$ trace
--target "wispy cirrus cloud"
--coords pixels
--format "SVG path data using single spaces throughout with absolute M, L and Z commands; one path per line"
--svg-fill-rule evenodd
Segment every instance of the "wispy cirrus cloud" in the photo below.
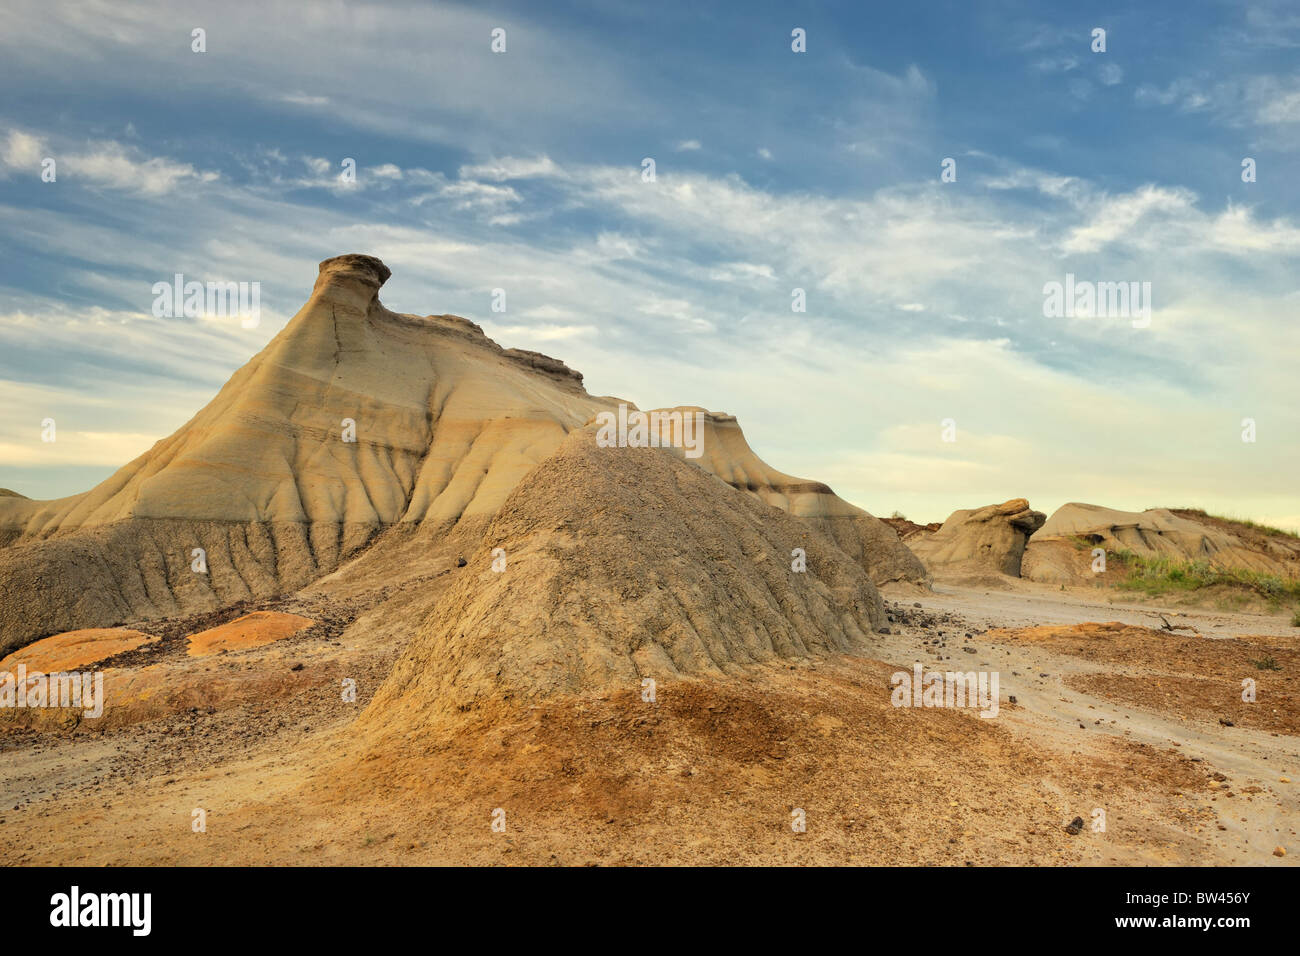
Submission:
M 89 185 L 149 196 L 158 196 L 168 193 L 185 184 L 212 182 L 219 178 L 218 172 L 200 170 L 189 164 L 158 156 L 145 156 L 139 149 L 114 141 L 91 142 L 81 147 L 65 146 L 55 147 L 47 138 L 21 130 L 11 129 L 0 149 L 0 176 L 28 175 L 41 181 L 45 160 L 53 160 L 54 175 L 73 179 Z
M 1089 51 L 1089 22 L 955 8 L 881 25 L 856 8 L 808 8 L 808 54 L 790 52 L 787 16 L 707 17 L 686 5 L 573 11 L 404 2 L 303 8 L 285 0 L 207 8 L 208 53 L 190 52 L 191 11 L 170 5 L 16 1 L 0 40 L 0 81 L 14 91 L 0 152 L 0 446 L 22 445 L 0 481 L 35 495 L 69 491 L 151 434 L 160 438 L 195 411 L 307 298 L 319 259 L 346 251 L 376 253 L 395 270 L 382 298 L 398 311 L 464 313 L 507 345 L 547 350 L 584 372 L 593 393 L 625 395 L 643 407 L 694 403 L 738 414 L 754 447 L 775 466 L 826 480 L 866 507 L 938 519 L 953 509 L 1024 493 L 1041 509 L 1094 492 L 1116 508 L 1197 502 L 1265 519 L 1297 510 L 1284 477 L 1296 472 L 1294 376 L 1298 200 L 1262 161 L 1259 184 L 1237 182 L 1239 158 L 1257 143 L 1283 143 L 1295 124 L 1296 72 L 1262 34 L 1285 27 L 1286 9 L 1224 10 L 1223 51 L 1180 29 L 1181 8 L 1157 3 L 1171 29 L 1138 35 L 1146 9 L 1109 16 L 1110 53 Z M 264 318 L 260 327 L 149 317 L 150 284 L 178 272 L 201 279 L 262 281 Z M 1065 275 L 1151 281 L 1156 305 L 1149 330 L 1108 319 L 1055 321 L 1042 316 L 1042 286 Z M 54 413 L 69 436 L 118 436 L 67 445 L 56 460 L 29 446 L 41 417 Z M 1243 448 L 1236 425 L 1247 414 L 1260 422 L 1261 443 Z M 509 52 L 494 56 L 487 42 L 493 27 L 507 29 Z M 938 421 L 956 418 L 959 441 L 940 444 Z M 45 154 L 58 158 L 58 184 L 38 178 Z M 1094 475 L 1084 449 L 1104 449 L 1110 465 Z M 957 181 L 939 182 L 941 158 L 957 159 Z M 508 290 L 509 311 L 489 311 L 495 288 Z M 657 159 L 656 181 L 641 176 L 644 156 Z M 343 160 L 356 161 L 355 181 L 341 178 Z M 1002 54 L 970 66 L 985 48 Z

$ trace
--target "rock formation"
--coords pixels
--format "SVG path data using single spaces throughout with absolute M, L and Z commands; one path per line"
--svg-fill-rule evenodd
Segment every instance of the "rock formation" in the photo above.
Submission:
M 379 259 L 347 254 L 323 261 L 311 297 L 298 313 L 190 422 L 87 493 L 48 502 L 0 494 L 0 655 L 46 635 L 204 611 L 293 593 L 307 586 L 361 589 L 402 585 L 427 573 L 431 556 L 471 547 L 523 476 L 554 452 L 569 433 L 619 401 L 586 394 L 580 373 L 541 353 L 499 347 L 471 321 L 452 315 L 419 316 L 390 312 L 377 297 L 390 272 Z M 883 522 L 835 497 L 827 486 L 778 473 L 753 455 L 733 417 L 709 414 L 704 457 L 692 462 L 726 482 L 825 531 L 877 581 L 925 579 L 924 569 Z
M 908 539 L 908 545 L 931 572 L 944 574 L 991 572 L 1017 577 L 1021 575 L 1021 563 L 1029 538 L 1044 524 L 1046 517 L 1042 512 L 1031 510 L 1026 499 L 1016 498 L 1001 504 L 956 511 L 932 534 L 918 533 Z
M 1152 509 L 1141 512 L 1125 512 L 1090 504 L 1068 503 L 1057 510 L 1029 542 L 1022 565 L 1022 576 L 1037 581 L 1056 584 L 1071 584 L 1091 581 L 1092 548 L 1100 547 L 1111 553 L 1124 550 L 1146 557 L 1164 557 L 1179 561 L 1204 561 L 1221 568 L 1239 568 L 1284 576 L 1300 576 L 1300 540 L 1289 536 L 1269 535 L 1245 525 L 1192 512 Z

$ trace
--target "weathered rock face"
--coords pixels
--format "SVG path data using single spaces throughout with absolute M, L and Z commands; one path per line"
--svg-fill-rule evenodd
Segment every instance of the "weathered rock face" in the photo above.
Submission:
M 942 526 L 942 522 L 933 522 L 922 525 L 916 523 L 901 515 L 879 519 L 890 527 L 894 529 L 901 539 L 906 542 L 914 535 L 932 534 Z
M 934 534 L 918 533 L 909 538 L 908 545 L 932 573 L 943 574 L 994 572 L 1015 577 L 1021 576 L 1021 564 L 1028 540 L 1047 520 L 1042 512 L 1031 510 L 1026 499 L 1018 498 L 996 505 L 954 512 Z
M 240 600 L 273 598 L 313 584 L 362 589 L 402 585 L 427 573 L 430 551 L 475 542 L 520 479 L 559 447 L 567 434 L 620 402 L 586 394 L 581 374 L 540 353 L 501 348 L 468 319 L 450 315 L 416 316 L 389 312 L 377 296 L 390 271 L 374 256 L 346 255 L 322 261 L 312 296 L 290 322 L 186 425 L 87 493 L 49 502 L 0 494 L 0 655 L 48 634 L 221 608 Z M 709 414 L 699 468 L 826 531 L 878 581 L 924 578 L 925 571 L 889 528 L 819 484 L 779 473 L 754 456 L 732 416 Z M 195 549 L 202 549 L 204 570 L 195 571 Z
M 1167 509 L 1152 509 L 1141 512 L 1124 512 L 1089 504 L 1069 503 L 1059 508 L 1029 542 L 1022 568 L 1023 577 L 1047 583 L 1062 584 L 1093 582 L 1091 550 L 1097 546 L 1111 552 L 1126 550 L 1145 557 L 1165 557 L 1180 561 L 1205 561 L 1222 568 L 1239 568 L 1290 577 L 1300 575 L 1300 538 L 1270 535 L 1244 525 L 1191 512 L 1176 513 Z
M 733 487 L 806 521 L 831 538 L 846 553 L 860 563 L 877 586 L 899 580 L 922 583 L 929 579 L 925 567 L 887 524 L 865 511 L 841 499 L 824 483 L 790 476 L 768 466 L 751 449 L 735 417 L 724 413 L 713 413 L 697 407 L 682 406 L 670 411 L 703 412 L 704 430 L 701 446 L 703 454 L 697 459 L 688 459 Z
M 742 665 L 782 658 L 810 657 L 862 649 L 883 613 L 880 596 L 862 567 L 811 526 L 721 482 L 668 450 L 596 446 L 594 428 L 577 431 L 515 488 L 485 532 L 467 566 L 476 572 L 459 578 L 441 600 L 370 707 L 377 720 L 392 723 L 394 709 L 410 710 L 404 725 L 473 708 L 481 700 L 582 692 L 612 686 L 639 688 L 641 679 L 724 673 Z M 791 553 L 798 547 L 807 554 L 807 570 L 794 570 Z
M 49 633 L 219 607 L 246 598 L 268 598 L 300 588 L 362 552 L 381 530 L 398 524 L 431 525 L 446 534 L 466 520 L 480 530 L 521 477 L 608 401 L 587 396 L 576 373 L 536 353 L 507 353 L 465 318 L 392 314 L 377 299 L 389 270 L 375 257 L 351 255 L 323 261 L 311 298 L 286 327 L 187 424 L 88 493 L 51 502 L 0 497 L 0 586 L 0 653 Z M 207 572 L 192 571 L 193 548 L 205 549 Z

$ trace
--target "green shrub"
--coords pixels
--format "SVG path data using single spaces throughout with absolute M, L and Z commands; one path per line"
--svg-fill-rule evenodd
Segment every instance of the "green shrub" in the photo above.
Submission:
M 1251 592 L 1275 604 L 1287 600 L 1300 602 L 1300 580 L 1239 568 L 1220 568 L 1203 559 L 1189 562 L 1158 556 L 1141 556 L 1125 549 L 1114 553 L 1128 569 L 1128 575 L 1118 586 L 1124 589 L 1139 591 L 1152 596 L 1199 590 L 1217 585 Z M 1295 625 L 1300 627 L 1300 612 L 1296 613 Z

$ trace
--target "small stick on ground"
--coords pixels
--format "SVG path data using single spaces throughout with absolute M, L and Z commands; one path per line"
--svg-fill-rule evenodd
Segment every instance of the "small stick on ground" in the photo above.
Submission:
M 1195 633 L 1199 633 L 1194 626 L 1188 625 L 1172 625 L 1163 614 L 1159 615 L 1163 623 L 1162 629 L 1169 631 L 1187 630 Z

